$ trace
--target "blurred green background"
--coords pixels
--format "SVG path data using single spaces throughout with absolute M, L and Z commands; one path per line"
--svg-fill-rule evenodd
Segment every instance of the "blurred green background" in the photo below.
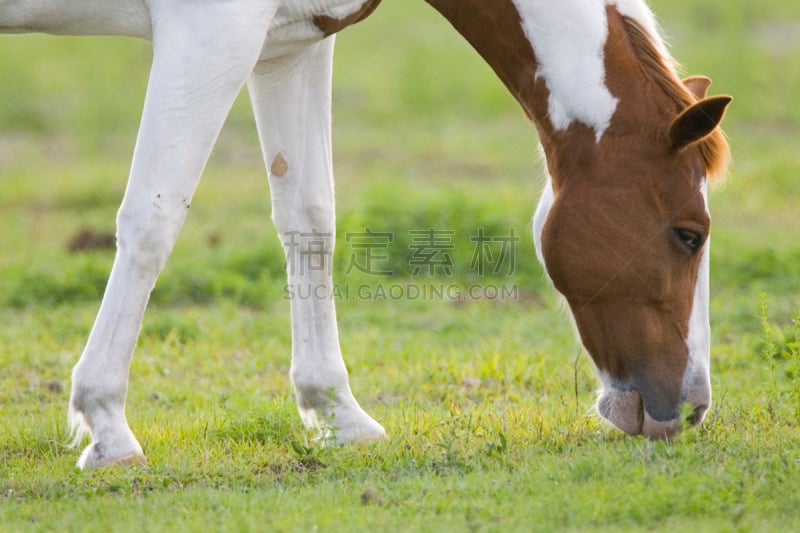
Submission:
M 479 227 L 518 229 L 524 237 L 517 265 L 521 282 L 539 289 L 542 274 L 534 260 L 528 226 L 541 184 L 535 133 L 489 69 L 432 10 L 422 3 L 388 2 L 374 16 L 339 37 L 335 77 L 334 137 L 340 235 L 365 228 L 405 235 L 408 230 L 434 227 L 454 230 L 465 239 Z M 150 53 L 149 44 L 127 39 L 27 37 L 3 37 L 0 53 L 0 212 L 5 228 L 0 264 L 4 273 L 0 303 L 19 305 L 78 297 L 95 298 L 105 277 L 107 257 L 97 264 L 82 257 L 64 257 L 64 248 L 81 228 L 113 232 L 113 214 L 122 194 L 145 87 Z M 798 285 L 798 150 L 800 66 L 800 32 L 797 21 L 800 9 L 794 1 L 653 2 L 676 56 L 689 74 L 702 73 L 714 78 L 713 91 L 736 96 L 725 125 L 734 153 L 730 179 L 711 194 L 714 219 L 714 294 L 745 285 L 770 287 L 789 305 Z M 280 252 L 269 218 L 268 192 L 247 97 L 243 94 L 231 115 L 199 189 L 189 220 L 157 294 L 165 300 L 189 298 L 198 302 L 244 288 L 224 287 L 227 282 L 209 279 L 221 275 L 235 286 L 237 276 L 282 278 Z M 48 294 L 29 294 L 11 279 L 20 275 L 25 286 L 34 278 Z M 80 289 L 69 289 L 51 270 L 72 270 Z M 398 239 L 391 255 L 401 265 L 407 250 L 407 239 Z M 171 274 L 177 274 L 190 287 L 180 288 Z M 337 253 L 339 264 L 348 258 L 348 250 Z
M 519 281 L 533 290 L 543 289 L 542 274 L 533 254 L 528 224 L 542 183 L 535 134 L 510 96 L 477 56 L 425 3 L 388 2 L 372 17 L 339 36 L 335 76 L 334 134 L 340 239 L 337 266 L 346 265 L 350 255 L 341 236 L 368 228 L 397 234 L 390 256 L 398 269 L 408 260 L 408 230 L 432 227 L 457 231 L 456 263 L 463 274 L 471 252 L 467 239 L 479 226 L 501 232 L 513 227 L 523 236 L 516 268 Z M 65 248 L 81 229 L 113 233 L 113 215 L 122 195 L 145 88 L 150 52 L 148 43 L 122 38 L 56 38 L 45 36 L 9 36 L 0 40 L 0 215 L 6 230 L 2 240 L 0 302 L 15 306 L 98 297 L 108 269 L 108 259 L 65 254 Z M 748 299 L 762 290 L 776 294 L 776 305 L 787 313 L 797 297 L 800 257 L 798 238 L 798 166 L 800 9 L 793 1 L 653 2 L 675 54 L 689 74 L 706 74 L 714 79 L 713 92 L 733 94 L 736 100 L 724 124 L 735 155 L 729 180 L 712 192 L 714 295 L 729 303 L 726 291 L 748 290 Z M 188 222 L 155 296 L 156 301 L 205 301 L 229 295 L 251 305 L 260 303 L 265 286 L 250 292 L 251 281 L 279 282 L 283 279 L 281 253 L 269 217 L 268 192 L 247 96 L 243 93 L 229 119 L 200 186 Z

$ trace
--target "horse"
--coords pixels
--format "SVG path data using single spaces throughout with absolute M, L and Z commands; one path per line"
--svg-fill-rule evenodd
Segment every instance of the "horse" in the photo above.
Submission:
M 708 183 L 725 175 L 730 150 L 719 126 L 732 97 L 706 95 L 710 79 L 697 76 L 681 80 L 649 7 L 641 0 L 426 0 L 472 45 L 502 81 L 534 125 L 545 160 L 545 184 L 531 224 L 538 258 L 556 290 L 564 297 L 582 343 L 594 363 L 601 385 L 595 409 L 604 419 L 628 434 L 666 440 L 703 420 L 710 405 L 709 238 Z M 143 450 L 127 423 L 125 407 L 131 360 L 148 299 L 178 235 L 205 164 L 235 97 L 246 84 L 249 91 L 272 194 L 273 220 L 285 248 L 287 264 L 322 239 L 326 250 L 333 250 L 335 222 L 331 143 L 331 80 L 335 34 L 373 13 L 381 0 L 0 0 L 0 33 L 122 34 L 152 41 L 152 66 L 126 190 L 117 215 L 116 254 L 101 304 L 83 352 L 73 370 L 68 415 L 76 446 L 90 436 L 77 464 L 82 468 L 145 462 Z M 310 297 L 290 299 L 292 343 L 290 375 L 302 421 L 331 442 L 344 443 L 385 438 L 384 428 L 362 409 L 352 393 L 339 342 L 331 272 L 287 268 L 291 287 L 314 287 Z

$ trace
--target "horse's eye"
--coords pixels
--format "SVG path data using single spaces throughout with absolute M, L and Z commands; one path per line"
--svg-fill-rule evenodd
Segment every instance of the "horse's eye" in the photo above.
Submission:
M 700 248 L 703 243 L 704 237 L 702 233 L 695 230 L 684 228 L 673 228 L 674 234 L 681 244 L 692 252 L 696 252 Z

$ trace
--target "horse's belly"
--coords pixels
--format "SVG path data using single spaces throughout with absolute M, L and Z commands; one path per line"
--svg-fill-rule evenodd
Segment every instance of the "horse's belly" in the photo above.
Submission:
M 14 2 L 0 2 L 0 33 L 23 33 L 36 32 L 67 35 L 126 35 L 147 38 L 151 31 L 150 19 L 145 4 L 139 0 L 30 0 Z

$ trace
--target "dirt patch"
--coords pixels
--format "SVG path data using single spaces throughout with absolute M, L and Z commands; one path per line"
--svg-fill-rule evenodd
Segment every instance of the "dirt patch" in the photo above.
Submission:
M 116 238 L 114 233 L 98 231 L 91 229 L 83 228 L 69 242 L 67 248 L 70 253 L 77 253 L 90 251 L 109 250 L 115 249 L 116 245 Z

